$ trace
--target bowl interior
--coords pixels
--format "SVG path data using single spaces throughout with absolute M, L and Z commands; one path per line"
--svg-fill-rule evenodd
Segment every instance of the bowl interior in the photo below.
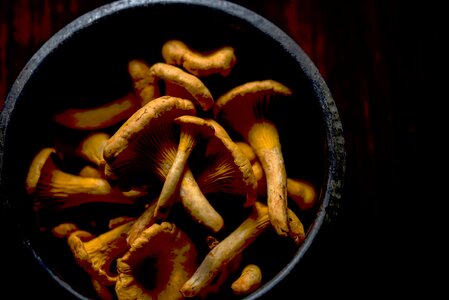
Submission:
M 279 34 L 269 22 L 246 10 L 232 5 L 214 4 L 207 5 L 193 1 L 179 2 L 156 1 L 148 3 L 127 4 L 123 2 L 105 6 L 80 18 L 69 25 L 51 39 L 36 55 L 22 73 L 23 83 L 15 85 L 8 99 L 10 108 L 2 126 L 7 129 L 4 138 L 2 177 L 3 190 L 16 215 L 24 238 L 54 276 L 66 283 L 81 295 L 90 298 L 96 295 L 90 286 L 89 277 L 75 263 L 64 241 L 54 239 L 51 235 L 39 231 L 24 185 L 25 179 L 31 160 L 40 149 L 53 145 L 55 135 L 70 137 L 80 133 L 55 126 L 51 116 L 67 108 L 88 108 L 107 103 L 132 91 L 132 84 L 127 71 L 127 63 L 132 59 L 143 59 L 149 64 L 163 61 L 161 50 L 163 43 L 169 39 L 179 39 L 201 52 L 227 45 L 234 46 L 238 62 L 228 77 L 212 76 L 203 80 L 215 98 L 235 86 L 254 80 L 274 79 L 290 87 L 294 93 L 293 100 L 275 107 L 272 116 L 279 127 L 280 136 L 288 177 L 305 179 L 313 183 L 319 193 L 318 204 L 310 211 L 296 211 L 310 233 L 317 231 L 321 224 L 323 211 L 332 192 L 328 182 L 333 171 L 330 166 L 337 157 L 328 155 L 334 150 L 329 140 L 329 125 L 336 120 L 329 119 L 328 104 L 317 92 L 316 78 L 320 79 L 318 73 L 304 72 L 311 66 L 304 66 L 308 62 L 303 53 L 292 53 L 291 41 L 285 35 Z M 285 245 L 287 255 L 277 255 L 268 261 L 254 251 L 248 250 L 254 261 L 264 266 L 265 284 L 276 279 L 285 267 L 304 253 L 311 242 L 307 240 L 299 249 Z M 122 208 L 105 213 L 104 218 L 116 215 Z M 102 211 L 102 206 L 90 210 L 90 217 Z M 64 217 L 72 217 L 68 214 L 58 216 L 50 221 L 56 223 Z M 269 240 L 262 241 L 258 247 L 269 247 Z

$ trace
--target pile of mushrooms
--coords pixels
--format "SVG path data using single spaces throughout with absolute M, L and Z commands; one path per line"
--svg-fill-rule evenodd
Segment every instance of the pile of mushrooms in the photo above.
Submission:
M 292 90 L 280 82 L 270 79 L 245 82 L 214 98 L 214 90 L 209 90 L 204 79 L 215 76 L 223 80 L 232 75 L 238 61 L 234 48 L 228 45 L 205 52 L 195 50 L 182 41 L 173 39 L 161 44 L 161 61 L 150 65 L 142 59 L 130 59 L 127 70 L 132 84 L 129 93 L 103 105 L 87 109 L 72 108 L 53 114 L 54 125 L 76 132 L 80 138 L 69 145 L 57 142 L 41 149 L 31 162 L 25 185 L 41 229 L 51 233 L 54 239 L 65 239 L 74 261 L 90 278 L 99 299 L 180 299 L 196 297 L 203 299 L 222 293 L 232 294 L 237 298 L 250 294 L 270 279 L 264 276 L 264 268 L 246 255 L 261 236 L 269 234 L 273 241 L 288 244 L 296 249 L 303 243 L 307 230 L 297 214 L 315 207 L 317 196 L 314 186 L 304 179 L 288 177 L 277 126 L 268 113 L 272 101 L 289 101 L 293 96 Z M 95 220 L 81 222 L 69 212 L 88 210 L 103 204 L 99 210 L 130 208 L 110 218 L 106 225 Z M 76 172 L 66 164 L 75 158 L 79 165 Z M 281 246 L 275 255 L 284 255 Z

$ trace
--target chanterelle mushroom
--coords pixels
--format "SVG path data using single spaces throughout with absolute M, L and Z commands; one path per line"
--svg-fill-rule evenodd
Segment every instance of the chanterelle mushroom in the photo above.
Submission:
M 180 40 L 170 40 L 165 42 L 162 48 L 162 54 L 166 63 L 181 66 L 193 74 L 199 77 L 208 76 L 214 74 L 220 74 L 227 77 L 236 63 L 236 58 L 234 52 L 234 48 L 230 46 L 224 46 L 214 50 L 206 52 L 200 52 L 195 50 L 188 46 Z
M 77 155 L 83 158 L 87 161 L 94 164 L 94 165 L 99 167 L 103 159 L 103 149 L 110 136 L 107 132 L 95 132 L 97 131 L 89 133 L 82 141 L 76 150 Z
M 206 256 L 202 261 L 200 265 L 192 276 L 184 284 L 181 289 L 181 293 L 186 297 L 193 297 L 199 294 L 203 289 L 209 285 L 212 281 L 223 269 L 231 261 L 253 242 L 258 236 L 270 226 L 267 208 L 263 203 L 256 202 L 250 215 L 242 224 L 223 240 L 216 245 Z
M 160 225 L 156 223 L 144 230 L 132 244 L 127 253 L 117 260 L 118 279 L 115 288 L 118 300 L 145 299 L 174 300 L 183 298 L 179 290 L 184 283 L 194 272 L 196 268 L 196 264 L 197 252 L 195 246 L 187 235 L 174 224 L 163 221 Z
M 246 195 L 245 208 L 253 205 L 257 198 L 257 182 L 254 176 L 251 165 L 245 154 L 241 150 L 233 141 L 223 127 L 219 123 L 212 119 L 206 119 L 214 129 L 214 134 L 209 140 L 206 147 L 206 151 L 203 164 L 197 168 L 202 170 L 197 173 L 197 182 L 204 194 L 215 193 L 224 193 L 242 195 Z
M 156 222 L 162 219 L 165 219 L 171 206 L 174 202 L 174 197 L 176 197 L 178 192 L 177 188 L 184 171 L 188 159 L 197 142 L 201 137 L 208 137 L 213 135 L 214 131 L 214 127 L 209 124 L 205 119 L 194 116 L 187 115 L 176 118 L 174 121 L 180 126 L 180 135 L 178 147 L 174 161 L 167 175 L 159 197 L 155 213 Z
M 54 157 L 57 149 L 49 147 L 50 148 L 44 148 L 37 153 L 30 166 L 26 179 L 26 187 L 27 193 L 31 196 L 35 210 L 38 212 L 43 209 L 48 210 L 59 210 L 77 206 L 84 203 L 101 202 L 129 204 L 135 203 L 135 199 L 127 197 L 120 191 L 114 188 L 104 179 L 100 178 L 84 177 L 68 173 L 60 169 L 54 161 Z
M 278 130 L 275 124 L 267 118 L 267 112 L 268 104 L 275 98 L 285 96 L 291 96 L 292 92 L 289 88 L 274 80 L 265 80 L 261 81 L 255 81 L 246 83 L 236 87 L 219 97 L 214 105 L 213 112 L 216 119 L 231 127 L 243 137 L 251 146 L 254 150 L 261 163 L 265 173 L 267 181 L 267 201 L 269 209 L 270 220 L 278 234 L 282 236 L 287 236 L 289 231 L 287 213 L 287 198 L 286 179 L 287 177 L 280 143 Z
M 135 112 L 140 106 L 137 102 L 135 95 L 133 93 L 129 93 L 123 97 L 108 103 L 96 107 L 83 109 L 79 108 L 71 108 L 64 111 L 53 116 L 55 122 L 72 129 L 85 130 L 96 130 L 105 128 L 116 124 L 125 120 Z
M 134 83 L 134 88 L 136 93 L 141 99 L 142 106 L 155 99 L 165 95 L 188 99 L 201 106 L 204 111 L 210 110 L 214 103 L 214 99 L 209 90 L 199 78 L 193 75 L 188 73 L 177 67 L 166 63 L 156 63 L 151 66 L 146 65 L 146 63 L 140 60 L 131 60 L 128 65 L 128 69 L 131 77 Z M 165 92 L 160 90 L 159 85 L 161 81 L 165 83 Z
M 128 187 L 138 186 L 156 176 L 156 180 L 164 182 L 175 159 L 178 147 L 179 133 L 179 128 L 173 120 L 184 115 L 195 115 L 196 111 L 192 102 L 188 100 L 169 96 L 163 96 L 149 102 L 126 121 L 110 139 L 104 149 L 105 169 L 106 178 L 113 180 L 118 179 Z M 199 204 L 200 208 L 190 211 L 194 220 L 204 225 L 214 231 L 220 230 L 223 226 L 223 219 L 211 206 L 205 198 L 197 184 L 190 170 L 186 165 L 180 185 L 179 193 L 182 203 L 188 202 L 191 208 Z
M 69 236 L 68 241 L 71 250 L 77 263 L 89 274 L 96 280 L 103 285 L 108 286 L 115 284 L 117 279 L 117 275 L 116 271 L 112 269 L 113 262 L 124 254 L 128 249 L 128 244 L 126 240 L 126 235 L 133 222 L 126 223 L 87 241 L 81 239 L 79 233 L 86 234 L 82 231 L 76 231 Z
M 288 198 L 293 200 L 302 210 L 306 210 L 311 208 L 315 205 L 317 198 L 317 194 L 315 189 L 313 185 L 309 182 L 305 180 L 297 178 L 287 178 L 287 192 Z M 255 155 L 254 151 L 248 143 L 244 142 L 235 142 L 239 147 L 245 154 L 252 164 L 252 168 L 258 184 L 258 194 L 266 194 L 266 180 L 264 172 L 260 163 Z

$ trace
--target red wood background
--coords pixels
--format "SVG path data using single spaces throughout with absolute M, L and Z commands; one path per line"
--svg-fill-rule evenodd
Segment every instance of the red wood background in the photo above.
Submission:
M 423 177 L 416 172 L 425 164 L 421 157 L 425 121 L 421 116 L 426 113 L 425 103 L 438 106 L 441 98 L 436 89 L 441 43 L 448 38 L 443 32 L 443 10 L 430 3 L 394 0 L 388 1 L 276 0 L 236 0 L 235 2 L 253 10 L 270 20 L 293 38 L 305 51 L 316 65 L 328 84 L 339 110 L 345 134 L 347 153 L 347 173 L 341 213 L 327 236 L 315 258 L 316 268 L 310 275 L 309 285 L 319 295 L 345 296 L 352 295 L 384 295 L 387 290 L 403 293 L 423 287 L 422 283 L 427 276 L 417 270 L 426 265 L 420 258 L 423 254 L 422 240 L 427 236 L 427 230 L 417 213 L 428 199 L 421 190 Z M 22 68 L 38 48 L 54 33 L 83 13 L 112 1 L 102 0 L 1 0 L 0 5 L 0 106 Z M 47 295 L 50 289 L 58 289 L 53 283 L 40 279 L 45 275 L 28 261 L 27 269 L 13 270 L 10 281 L 22 283 L 24 288 L 18 291 L 19 295 Z M 302 289 L 292 276 L 276 291 Z M 28 275 L 25 279 L 31 282 L 21 279 L 25 271 Z M 32 292 L 26 289 L 32 287 Z

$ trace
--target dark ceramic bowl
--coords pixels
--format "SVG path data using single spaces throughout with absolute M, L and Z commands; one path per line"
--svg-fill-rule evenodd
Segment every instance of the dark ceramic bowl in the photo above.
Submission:
M 90 107 L 105 103 L 129 92 L 132 87 L 126 68 L 129 59 L 140 58 L 152 63 L 162 60 L 160 51 L 162 43 L 169 38 L 178 38 L 198 49 L 211 49 L 225 44 L 234 45 L 238 62 L 228 78 L 209 82 L 209 89 L 217 96 L 235 85 L 254 80 L 273 79 L 293 88 L 295 100 L 289 107 L 284 107 L 277 116 L 280 127 L 280 137 L 289 177 L 303 178 L 313 183 L 320 195 L 315 207 L 299 214 L 307 229 L 307 238 L 299 248 L 267 257 L 257 258 L 264 269 L 264 283 L 246 299 L 261 298 L 287 277 L 304 257 L 324 225 L 329 223 L 338 211 L 345 162 L 344 141 L 337 109 L 329 89 L 313 63 L 296 43 L 277 27 L 256 13 L 235 4 L 222 1 L 180 0 L 136 0 L 111 3 L 81 16 L 53 36 L 31 59 L 20 74 L 7 97 L 1 116 L 0 164 L 2 205 L 19 230 L 20 238 L 45 271 L 70 294 L 81 299 L 95 297 L 88 277 L 74 262 L 64 245 L 38 230 L 24 184 L 29 165 L 37 151 L 51 144 L 49 133 L 53 131 L 52 115 L 66 108 Z

